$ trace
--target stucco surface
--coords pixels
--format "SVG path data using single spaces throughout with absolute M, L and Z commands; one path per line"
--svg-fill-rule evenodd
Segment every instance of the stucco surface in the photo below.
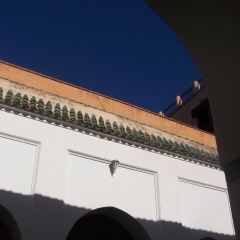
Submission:
M 184 124 L 165 118 L 153 113 L 117 100 L 74 86 L 30 71 L 25 69 L 2 62 L 0 62 L 0 75 L 1 77 L 21 84 L 30 87 L 58 96 L 93 107 L 94 108 L 118 115 L 123 117 L 169 133 L 197 142 L 210 147 L 216 148 L 215 136 L 211 134 L 204 132 Z
M 1 150 L 4 154 L 0 162 L 6 170 L 5 175 L 1 174 L 0 179 L 3 184 L 5 180 L 3 176 L 7 175 L 11 182 L 3 185 L 1 191 L 5 190 L 0 196 L 1 204 L 11 212 L 19 225 L 24 239 L 65 239 L 73 224 L 85 213 L 97 208 L 110 206 L 123 210 L 139 221 L 152 239 L 159 239 L 161 235 L 169 235 L 172 230 L 160 227 L 160 222 L 167 222 L 181 224 L 185 218 L 190 219 L 189 212 L 182 208 L 186 202 L 182 203 L 180 197 L 180 178 L 208 189 L 197 197 L 205 199 L 209 186 L 227 194 L 225 178 L 222 171 L 168 155 L 150 151 L 125 144 L 112 138 L 105 139 L 83 132 L 78 132 L 51 123 L 33 119 L 27 116 L 17 114 L 1 109 L 0 114 L 1 123 L 0 128 Z M 209 214 L 223 214 L 225 219 L 218 218 L 218 224 L 214 223 L 208 228 L 215 230 L 213 234 L 220 234 L 218 239 L 234 239 L 229 206 L 225 198 L 220 207 L 214 208 L 207 204 L 200 208 L 196 208 L 196 214 L 201 217 L 201 222 L 191 222 L 191 228 L 200 229 Z M 120 162 L 115 174 L 112 176 L 109 169 L 109 165 L 114 158 Z M 19 195 L 23 198 L 29 196 L 29 200 L 14 202 L 14 198 L 6 198 L 9 192 Z M 181 227 L 177 233 L 183 240 L 193 239 L 187 232 L 183 237 Z M 210 234 L 209 229 L 202 230 L 197 233 L 198 239 L 206 234 L 205 230 Z M 221 229 L 221 225 L 227 221 L 229 226 L 225 229 Z M 214 192 L 210 191 L 213 196 L 218 197 Z M 32 184 L 25 185 L 25 180 Z M 42 201 L 46 198 L 52 201 Z M 189 197 L 195 193 L 190 192 Z
M 156 136 L 164 137 L 173 141 L 177 141 L 178 143 L 187 144 L 195 148 L 202 150 L 211 154 L 217 155 L 217 151 L 216 149 L 193 141 L 170 133 L 168 131 L 164 131 L 142 123 L 109 112 L 78 102 L 56 95 L 36 89 L 36 88 L 26 86 L 0 77 L 0 85 L 3 89 L 3 99 L 5 98 L 7 93 L 10 89 L 13 91 L 13 95 L 18 94 L 16 93 L 21 93 L 21 96 L 27 94 L 30 100 L 34 96 L 37 101 L 41 98 L 44 102 L 51 101 L 53 108 L 58 102 L 60 105 L 60 107 L 67 106 L 68 110 L 74 108 L 76 112 L 80 110 L 83 114 L 87 113 L 90 117 L 94 114 L 98 120 L 101 115 L 105 121 L 109 120 L 112 125 L 114 121 L 120 126 L 122 124 L 125 128 L 125 130 L 128 125 L 131 129 L 135 128 L 137 131 L 141 130 L 141 131 L 149 133 L 149 135 L 153 134 Z

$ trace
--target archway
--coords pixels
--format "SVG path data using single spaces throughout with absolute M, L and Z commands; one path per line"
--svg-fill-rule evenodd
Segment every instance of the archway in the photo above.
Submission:
M 145 230 L 138 221 L 131 216 L 125 212 L 119 209 L 112 207 L 105 207 L 103 208 L 96 209 L 86 214 L 77 221 L 72 228 L 67 236 L 67 240 L 87 239 L 89 240 L 93 239 L 106 240 L 111 239 L 120 240 L 124 239 L 125 240 L 150 240 L 150 238 Z
M 174 0 L 143 0 L 147 3 L 161 16 L 181 40 L 193 58 L 204 81 L 208 95 L 210 104 L 214 127 L 220 159 L 220 164 L 226 175 L 227 184 L 236 236 L 240 240 L 240 210 L 239 206 L 240 198 L 240 153 L 239 142 L 240 130 L 239 126 L 240 118 L 240 104 L 239 97 L 240 81 L 239 83 L 240 75 L 239 67 L 240 61 L 240 29 L 240 20 L 239 16 L 240 6 L 239 1 L 194 1 L 186 0 L 182 1 Z M 223 117 L 227 113 L 227 120 Z
M 10 232 L 8 228 L 4 222 L 0 219 L 0 240 L 13 240 Z
M 202 240 L 215 240 L 215 239 L 210 237 L 206 237 L 206 238 L 199 239 Z
M 22 238 L 20 230 L 17 223 L 12 215 L 6 208 L 1 205 L 0 206 L 0 240 L 21 240 Z

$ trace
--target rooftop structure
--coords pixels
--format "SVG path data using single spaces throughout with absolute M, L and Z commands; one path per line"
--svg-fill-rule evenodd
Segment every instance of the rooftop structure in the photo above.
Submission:
M 184 104 L 196 94 L 196 93 L 205 88 L 204 84 L 202 80 L 202 79 L 199 80 L 194 82 L 193 86 L 189 88 L 189 89 L 179 96 L 178 97 L 179 100 L 177 101 L 172 102 L 168 107 L 164 109 L 161 113 L 162 116 L 171 117 L 171 116 L 178 108 Z
M 166 108 L 166 109 L 159 113 L 161 116 L 165 116 L 167 117 L 184 123 L 208 132 L 214 133 L 214 131 L 211 113 L 208 96 L 203 82 L 201 78 L 199 81 L 194 81 L 192 86 L 185 92 L 181 95 L 176 97 L 176 100 Z

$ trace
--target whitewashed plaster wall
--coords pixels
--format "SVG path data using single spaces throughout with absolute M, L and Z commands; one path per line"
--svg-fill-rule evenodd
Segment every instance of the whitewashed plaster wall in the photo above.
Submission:
M 112 206 L 123 210 L 139 221 L 148 233 L 151 239 L 168 239 L 166 231 L 161 225 L 161 221 L 181 224 L 189 228 L 210 231 L 227 235 L 234 235 L 224 175 L 222 171 L 192 163 L 167 155 L 148 151 L 107 139 L 101 138 L 26 117 L 3 111 L 0 111 L 0 193 L 0 203 L 10 211 L 16 220 L 21 230 L 24 239 L 56 239 L 65 240 L 71 228 L 78 219 L 88 211 L 101 207 Z M 4 192 L 29 197 L 26 201 L 15 203 L 4 197 Z M 121 163 L 115 174 L 111 176 L 109 165 L 114 158 Z M 40 197 L 49 199 L 53 203 L 50 208 Z M 177 239 L 190 239 L 186 236 Z M 152 228 L 149 223 L 155 223 Z

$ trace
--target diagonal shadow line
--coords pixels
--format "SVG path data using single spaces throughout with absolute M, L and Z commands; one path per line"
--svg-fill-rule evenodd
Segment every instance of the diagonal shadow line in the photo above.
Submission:
M 16 226 L 14 227 L 11 222 L 11 216 L 7 216 L 0 208 L 0 218 L 7 226 L 12 234 L 14 240 L 26 239 L 43 240 L 51 240 L 53 239 L 66 240 L 69 232 L 75 223 L 83 216 L 91 211 L 92 209 L 67 205 L 61 200 L 51 198 L 36 194 L 34 197 L 11 192 L 10 191 L 0 190 L 0 204 L 12 215 L 13 221 L 16 221 L 20 230 L 21 239 L 16 232 Z M 174 222 L 162 221 L 160 223 L 160 237 L 159 234 L 159 223 L 154 221 L 136 218 L 136 219 L 148 233 L 151 239 L 177 240 L 188 240 L 201 239 L 205 237 L 211 237 L 217 240 L 236 240 L 235 236 L 221 234 L 198 229 L 192 229 L 182 226 L 182 224 Z M 28 226 L 29 208 L 32 197 L 33 199 L 33 204 L 30 222 Z

